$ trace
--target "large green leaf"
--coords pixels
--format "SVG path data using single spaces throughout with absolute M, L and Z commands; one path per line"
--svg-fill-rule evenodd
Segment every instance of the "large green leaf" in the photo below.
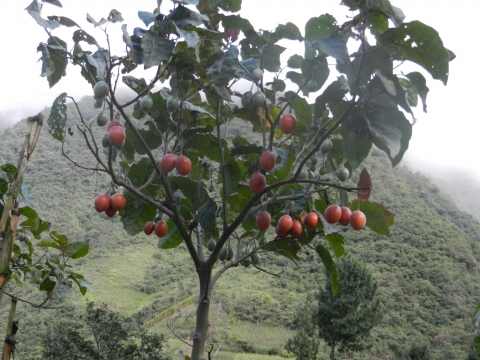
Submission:
M 345 250 L 344 249 L 343 244 L 344 246 L 344 238 L 340 234 L 336 234 L 332 233 L 333 234 L 326 235 L 325 238 L 329 244 L 330 248 L 334 251 L 336 257 L 339 258 L 343 255 Z
M 426 98 L 429 91 L 429 89 L 426 85 L 426 80 L 422 74 L 418 72 L 412 72 L 406 75 L 407 79 L 408 78 L 415 88 L 422 101 L 423 107 L 423 112 L 427 112 Z
M 407 60 L 414 62 L 421 66 L 431 74 L 434 79 L 438 79 L 447 84 L 449 72 L 449 63 L 451 56 L 444 46 L 442 41 L 436 30 L 418 21 L 414 21 L 409 23 L 405 23 L 396 28 L 388 30 L 379 37 L 380 42 L 392 55 L 394 59 L 402 61 Z
M 213 232 L 216 226 L 216 216 L 217 206 L 215 202 L 211 199 L 210 199 L 202 205 L 198 210 L 199 222 L 202 228 L 203 229 L 208 232 Z
M 145 90 L 147 88 L 147 84 L 144 78 L 138 79 L 130 75 L 122 76 L 122 80 L 127 86 L 138 94 Z
M 162 249 L 171 249 L 176 247 L 180 245 L 183 241 L 183 239 L 180 233 L 174 224 L 171 220 L 168 220 L 167 223 L 168 229 L 169 229 L 167 233 L 164 237 L 158 239 L 158 247 Z
M 141 232 L 146 222 L 150 221 L 155 218 L 156 212 L 156 208 L 152 205 L 147 203 L 135 196 L 128 192 L 125 195 L 127 202 L 126 207 L 121 214 L 121 220 L 124 226 L 124 228 L 129 235 L 135 235 Z
M 57 281 L 53 290 L 51 293 L 51 299 L 56 300 L 61 300 L 67 297 L 70 292 L 71 292 L 72 286 L 72 281 L 70 280 L 60 280 L 58 281 Z
M 246 139 L 238 135 L 232 140 L 233 147 L 230 152 L 232 156 L 234 156 L 246 154 L 259 154 L 262 150 L 262 146 L 256 143 L 251 143 Z
M 285 48 L 278 45 L 268 45 L 263 50 L 263 67 L 267 70 L 271 72 L 279 72 L 281 65 L 280 59 L 280 55 L 285 51 Z
M 273 34 L 271 34 L 270 41 L 275 42 L 281 39 L 297 40 L 301 41 L 303 38 L 297 26 L 291 22 L 287 22 L 284 26 L 283 24 L 278 25 Z
M 372 137 L 369 129 L 363 118 L 357 117 L 351 117 L 340 126 L 340 133 L 342 137 L 342 144 L 343 154 L 346 158 L 349 166 L 352 169 L 356 169 L 368 156 L 372 146 Z M 334 117 L 340 116 L 343 112 L 348 103 L 342 102 L 342 106 L 334 107 L 339 103 L 330 103 L 329 107 L 332 111 L 335 107 L 337 112 Z
M 49 83 L 50 88 L 54 86 L 64 75 L 68 63 L 67 50 L 66 43 L 62 40 L 56 37 L 50 37 L 48 40 L 48 44 L 47 46 L 50 58 L 50 60 L 53 64 L 53 71 L 46 75 Z M 43 73 L 43 65 L 42 68 L 42 76 L 46 76 Z M 42 59 L 44 53 L 42 50 Z
M 226 175 L 226 179 L 222 179 L 219 175 L 219 180 L 222 180 L 223 185 L 226 189 L 227 196 L 230 196 L 234 191 L 242 179 L 243 173 L 242 169 L 240 165 L 239 161 L 232 160 L 224 166 L 224 170 Z
M 336 34 L 328 38 L 322 38 L 314 40 L 310 42 L 314 46 L 318 46 L 318 48 L 322 53 L 326 55 L 331 56 L 343 63 L 347 63 L 349 60 L 349 56 L 346 44 L 346 40 L 341 36 Z
M 185 28 L 189 25 L 197 26 L 209 21 L 207 16 L 191 10 L 187 8 L 182 5 L 178 5 L 173 11 L 171 11 L 167 17 L 174 22 L 177 27 L 181 28 Z
M 41 17 L 40 12 L 41 10 L 37 0 L 33 0 L 31 4 L 25 9 L 34 19 L 37 23 L 39 25 L 44 28 L 54 29 L 60 26 L 60 22 L 56 19 L 52 20 L 46 20 Z
M 242 0 L 200 0 L 197 7 L 202 14 L 209 14 L 213 12 L 217 12 L 219 8 L 226 11 L 231 12 L 238 12 L 241 8 Z
M 93 291 L 93 287 L 89 279 L 85 278 L 83 275 L 70 272 L 70 277 L 77 285 L 82 295 L 85 295 L 87 290 Z
M 241 78 L 243 78 L 250 81 L 253 81 L 253 78 L 251 76 L 253 70 L 259 67 L 258 61 L 253 58 L 251 58 L 240 62 L 236 70 L 236 75 Z
M 350 88 L 347 79 L 342 75 L 335 81 L 330 84 L 321 95 L 316 98 L 314 108 L 314 118 L 317 119 L 322 118 L 323 115 L 326 109 L 326 104 L 329 102 L 342 100 L 346 93 L 350 92 Z
M 315 249 L 317 253 L 320 257 L 324 265 L 332 284 L 332 291 L 334 297 L 337 294 L 338 290 L 338 274 L 336 266 L 328 250 L 322 245 L 317 245 Z
M 384 14 L 393 22 L 396 27 L 400 25 L 405 18 L 405 16 L 402 10 L 394 6 L 392 6 L 389 0 L 366 0 L 365 7 L 371 11 L 375 11 L 376 10 L 380 11 Z
M 405 152 L 408 148 L 409 143 L 412 133 L 412 126 L 401 111 L 389 107 L 377 106 L 375 109 L 365 114 L 365 119 L 372 135 L 374 144 L 379 148 L 386 152 L 392 162 L 392 166 L 397 165 L 401 160 Z
M 164 61 L 169 59 L 172 55 L 175 44 L 173 41 L 166 39 L 161 35 L 151 31 L 138 28 L 135 28 L 133 38 L 132 36 L 133 50 L 136 61 L 140 60 L 144 65 L 144 69 L 159 65 Z
M 73 259 L 75 259 L 83 257 L 87 255 L 89 251 L 89 244 L 85 242 L 74 242 L 67 245 L 66 246 L 64 250 L 65 255 L 70 257 Z
M 329 38 L 333 35 L 338 32 L 340 28 L 336 24 L 335 18 L 331 15 L 327 14 L 324 14 L 318 17 L 313 17 L 308 20 L 305 26 L 305 39 L 308 41 L 313 41 L 322 38 Z
M 80 27 L 77 23 L 70 19 L 66 17 L 60 16 L 48 16 L 47 18 L 52 21 L 57 21 L 62 25 L 68 27 Z
M 279 253 L 284 256 L 292 260 L 301 260 L 297 254 L 301 247 L 295 239 L 289 237 L 284 239 L 278 239 L 268 242 L 266 246 L 263 247 L 264 250 L 269 251 L 273 251 Z
M 168 178 L 172 191 L 176 191 L 180 190 L 184 197 L 190 201 L 197 209 L 209 199 L 208 193 L 203 186 L 199 190 L 197 186 L 197 182 L 187 177 L 179 176 L 170 176 Z
M 207 74 L 211 81 L 217 86 L 222 86 L 226 85 L 236 76 L 236 72 L 238 68 L 238 58 L 239 52 L 237 46 L 231 45 L 227 51 L 227 52 L 223 54 L 221 58 L 216 61 L 212 66 L 207 69 Z
M 389 211 L 382 205 L 377 203 L 366 201 L 360 201 L 356 200 L 351 203 L 350 208 L 353 211 L 358 209 L 362 211 L 365 215 L 367 219 L 366 225 L 373 231 L 381 235 L 390 235 L 389 228 L 394 222 L 394 215 Z
M 67 121 L 67 112 L 66 99 L 67 93 L 61 93 L 55 100 L 52 105 L 50 114 L 47 123 L 49 127 L 49 133 L 56 139 L 60 141 L 64 140 L 65 133 Z

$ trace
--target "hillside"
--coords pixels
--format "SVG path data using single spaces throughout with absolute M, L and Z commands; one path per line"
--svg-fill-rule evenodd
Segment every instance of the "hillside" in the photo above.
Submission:
M 375 150 L 366 164 L 374 184 L 372 199 L 385 205 L 396 217 L 389 236 L 379 236 L 368 230 L 355 233 L 351 231 L 346 232 L 346 248 L 371 268 L 379 281 L 385 312 L 383 324 L 374 331 L 374 346 L 368 358 L 400 359 L 412 344 L 426 341 L 430 343 L 433 359 L 466 359 L 472 339 L 471 318 L 472 312 L 480 297 L 480 284 L 477 280 L 480 273 L 480 224 L 472 216 L 461 210 L 425 176 L 402 167 L 392 169 L 388 159 Z M 95 289 L 86 298 L 107 303 L 109 307 L 129 315 L 138 314 L 143 321 L 147 321 L 174 305 L 197 294 L 196 275 L 183 246 L 170 250 L 158 250 L 155 239 L 140 235 L 131 237 L 124 232 L 117 218 L 110 219 L 93 211 L 93 200 L 97 194 L 108 191 L 110 184 L 104 175 L 80 169 L 61 156 L 61 145 L 44 130 L 37 149 L 31 158 L 25 179 L 32 193 L 32 206 L 58 230 L 71 238 L 90 242 L 91 253 L 80 262 L 82 272 L 93 281 Z M 291 327 L 294 312 L 303 302 L 307 293 L 323 285 L 323 269 L 316 254 L 304 250 L 299 267 L 283 258 L 262 254 L 262 266 L 279 276 L 271 276 L 251 268 L 237 268 L 225 273 L 214 290 L 212 329 L 213 342 L 224 345 L 217 359 L 233 359 L 236 353 L 253 351 L 281 355 L 283 343 L 293 334 Z M 19 334 L 20 360 L 38 353 L 39 336 L 46 324 L 62 314 L 69 314 L 71 308 L 38 311 L 21 304 L 18 311 L 23 327 Z M 16 161 L 26 127 L 24 121 L 0 133 L 0 163 Z M 77 130 L 68 138 L 65 148 L 67 154 L 81 164 L 89 164 L 90 156 Z M 187 305 L 175 316 L 178 333 L 186 337 L 190 336 L 191 310 Z M 170 353 L 177 354 L 182 348 L 165 326 L 170 317 L 162 320 L 151 329 L 170 336 Z M 90 99 L 83 99 L 81 106 L 86 118 L 93 118 L 96 112 Z M 84 303 L 85 299 L 75 294 L 70 299 L 72 305 Z M 249 131 L 240 123 L 233 131 Z

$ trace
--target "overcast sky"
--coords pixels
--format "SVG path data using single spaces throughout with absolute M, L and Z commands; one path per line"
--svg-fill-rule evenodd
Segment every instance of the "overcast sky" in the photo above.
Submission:
M 480 81 L 480 72 L 474 50 L 478 46 L 476 18 L 480 12 L 480 1 L 470 0 L 458 0 L 454 2 L 440 2 L 436 0 L 392 0 L 392 4 L 402 9 L 406 16 L 406 21 L 419 20 L 439 31 L 445 45 L 458 56 L 450 65 L 450 78 L 446 88 L 439 80 L 434 80 L 427 74 L 427 84 L 430 89 L 427 100 L 428 113 L 424 114 L 419 107 L 414 109 L 418 122 L 413 129 L 413 136 L 406 158 L 415 160 L 417 164 L 455 166 L 472 170 L 480 177 L 480 119 L 478 107 L 478 85 Z M 76 68 L 67 67 L 67 76 L 50 90 L 45 78 L 40 77 L 41 62 L 37 62 L 40 56 L 36 51 L 38 44 L 47 40 L 47 35 L 24 10 L 32 0 L 15 0 L 2 5 L 0 13 L 0 28 L 2 35 L 2 55 L 0 59 L 0 122 L 15 122 L 40 111 L 51 104 L 57 95 L 64 91 L 76 97 L 92 94 L 91 86 L 79 76 Z M 303 31 L 305 22 L 311 17 L 327 13 L 334 15 L 342 23 L 348 14 L 345 7 L 337 5 L 340 0 L 279 0 L 275 1 L 243 0 L 242 15 L 250 19 L 257 28 L 274 29 L 278 23 L 294 22 Z M 137 17 L 137 10 L 152 11 L 156 4 L 156 0 L 117 1 L 111 0 L 85 0 L 81 1 L 61 0 L 64 5 L 62 9 L 48 4 L 44 4 L 43 17 L 53 14 L 70 17 L 104 44 L 104 36 L 85 20 L 87 12 L 97 20 L 108 15 L 113 7 L 121 12 L 131 34 L 134 27 L 146 27 Z M 64 32 L 55 29 L 54 33 L 71 44 L 71 29 Z M 165 13 L 171 8 L 171 1 L 165 0 L 161 11 Z M 119 24 L 110 25 L 113 35 L 118 34 Z

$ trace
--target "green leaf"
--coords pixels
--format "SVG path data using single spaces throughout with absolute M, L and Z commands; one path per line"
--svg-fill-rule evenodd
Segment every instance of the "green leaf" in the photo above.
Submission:
M 206 114 L 213 118 L 215 117 L 206 110 L 198 106 L 194 105 L 187 101 L 183 101 L 182 105 L 184 109 L 192 111 L 199 113 Z
M 42 0 L 46 3 L 48 3 L 59 7 L 62 8 L 62 3 L 61 5 L 60 1 L 56 0 Z
M 238 12 L 241 8 L 242 0 L 200 0 L 197 6 L 198 10 L 203 14 L 210 14 L 214 12 L 218 12 L 218 8 L 230 12 Z
M 243 172 L 239 162 L 233 160 L 229 162 L 224 166 L 226 177 L 223 181 L 223 185 L 226 189 L 227 196 L 230 196 L 235 190 L 242 179 L 243 175 Z M 221 178 L 219 175 L 219 181 Z
M 416 107 L 418 103 L 418 94 L 415 87 L 409 80 L 402 78 L 398 78 L 398 81 L 401 86 L 406 92 L 406 99 L 409 106 Z
M 228 49 L 226 53 L 223 54 L 221 58 L 216 61 L 212 66 L 207 69 L 207 75 L 212 82 L 217 86 L 223 86 L 228 84 L 236 75 L 238 67 L 238 56 L 239 54 L 237 46 L 231 45 Z
M 323 14 L 322 16 L 310 18 L 307 22 L 305 26 L 305 40 L 309 41 L 313 41 L 319 39 L 326 39 L 337 33 L 340 29 L 336 24 L 335 18 L 331 15 L 327 14 Z
M 73 259 L 75 259 L 83 257 L 87 255 L 89 251 L 89 244 L 85 242 L 74 242 L 67 245 L 64 250 L 65 255 L 70 257 Z
M 168 178 L 172 191 L 176 191 L 180 190 L 184 197 L 190 201 L 196 208 L 200 208 L 202 204 L 209 200 L 208 192 L 206 191 L 204 187 L 197 188 L 197 182 L 187 177 L 179 176 L 170 176 Z
M 238 135 L 232 140 L 233 147 L 230 151 L 231 155 L 235 157 L 236 156 L 246 154 L 259 154 L 262 150 L 263 149 L 261 145 L 255 143 L 251 143 L 246 139 Z
M 342 75 L 335 81 L 330 84 L 321 95 L 316 98 L 314 108 L 314 119 L 321 119 L 326 109 L 326 104 L 330 102 L 341 101 L 345 95 L 350 91 L 350 88 L 347 79 Z
M 58 21 L 60 24 L 61 25 L 68 27 L 80 27 L 77 23 L 70 19 L 66 17 L 60 16 L 48 16 L 47 18 L 50 20 L 54 21 Z
M 251 24 L 248 20 L 243 18 L 238 15 L 232 15 L 228 16 L 220 15 L 219 17 L 221 18 L 222 22 L 222 26 L 226 29 L 239 29 L 243 31 L 244 33 L 248 31 L 253 30 L 253 26 Z
M 138 79 L 133 76 L 127 75 L 122 77 L 122 80 L 127 86 L 138 94 L 145 90 L 147 88 L 147 84 L 144 78 Z
M 267 71 L 274 72 L 279 72 L 281 65 L 280 59 L 280 55 L 285 51 L 285 48 L 278 45 L 268 45 L 263 50 L 263 66 Z
M 99 49 L 100 47 L 94 37 L 90 35 L 86 32 L 84 30 L 80 29 L 81 30 L 76 30 L 73 34 L 72 38 L 76 45 L 83 41 L 90 45 L 96 45 Z
M 373 137 L 373 143 L 379 148 L 386 152 L 392 162 L 392 166 L 395 166 L 399 163 L 408 147 L 412 132 L 412 126 L 400 110 L 381 106 L 376 106 L 375 109 L 365 114 L 365 119 Z
M 46 76 L 49 83 L 50 89 L 61 79 L 65 72 L 68 62 L 66 43 L 62 40 L 56 37 L 50 37 L 48 40 L 48 44 L 46 47 L 49 54 L 49 59 L 46 61 L 49 67 L 44 73 L 44 67 L 45 63 L 42 64 L 42 72 L 41 76 Z M 42 47 L 42 62 L 46 54 L 45 53 Z
M 137 197 L 133 195 L 128 191 L 125 195 L 127 202 L 126 207 L 121 214 L 121 220 L 124 226 L 124 228 L 129 235 L 135 235 L 142 231 L 145 223 L 152 220 L 156 214 L 156 208 L 152 205 L 145 202 Z
M 54 241 L 61 245 L 67 245 L 68 243 L 68 237 L 65 235 L 64 235 L 57 233 L 59 232 L 54 231 L 50 232 L 50 235 Z
M 2 195 L 6 194 L 8 190 L 9 183 L 5 180 L 0 178 L 0 200 L 2 196 Z M 1 214 L 3 212 L 1 211 L 0 211 Z
M 175 24 L 174 24 L 177 34 L 185 39 L 186 42 L 188 47 L 190 48 L 194 47 L 198 44 L 200 39 L 198 34 L 194 31 L 187 31 L 182 29 Z
M 67 93 L 61 93 L 55 100 L 52 105 L 50 114 L 47 123 L 49 126 L 49 133 L 56 139 L 63 142 L 66 129 L 67 119 L 67 112 L 66 99 Z
M 388 18 L 385 14 L 381 13 L 369 12 L 367 15 L 366 23 L 373 35 L 378 36 L 387 31 L 389 27 L 388 24 Z
M 143 64 L 145 69 L 159 65 L 164 61 L 169 59 L 172 55 L 175 44 L 173 41 L 166 39 L 161 35 L 151 31 L 138 28 L 135 28 L 133 37 L 132 38 L 132 42 L 134 46 L 133 51 L 136 59 L 140 59 Z
M 253 81 L 253 79 L 251 75 L 254 69 L 258 68 L 259 66 L 258 60 L 254 58 L 250 58 L 248 59 L 240 62 L 235 72 L 237 77 L 247 79 L 245 80 Z
M 284 25 L 281 24 L 277 26 L 277 27 L 272 35 L 273 39 L 274 40 L 270 39 L 270 41 L 275 42 L 279 40 L 280 39 L 284 39 L 297 40 L 302 41 L 303 38 L 298 28 L 295 24 L 289 22 Z
M 199 221 L 200 224 L 203 229 L 208 232 L 213 232 L 216 226 L 216 218 L 217 204 L 211 199 L 206 202 L 198 209 Z
M 94 18 L 87 13 L 86 18 L 88 22 L 94 24 L 94 27 L 97 27 L 103 25 L 107 23 L 107 20 L 103 18 L 101 18 L 101 20 L 97 22 Z
M 421 66 L 431 74 L 434 79 L 439 79 L 446 85 L 448 80 L 450 55 L 443 43 L 436 30 L 418 21 L 414 21 L 409 23 L 405 23 L 396 28 L 388 30 L 379 37 L 380 44 L 386 46 L 387 51 L 391 53 L 394 59 L 402 61 L 407 60 L 414 62 Z
M 326 39 L 322 38 L 311 41 L 312 45 L 317 45 L 320 51 L 325 54 L 333 57 L 343 63 L 347 63 L 349 60 L 349 56 L 346 44 L 346 40 L 342 36 L 338 35 L 334 35 Z
M 205 22 L 209 22 L 209 18 L 207 16 L 191 10 L 182 5 L 179 5 L 172 11 L 166 16 L 175 23 L 175 25 L 181 28 L 185 28 L 188 25 L 192 25 L 194 26 L 201 25 Z
M 279 253 L 284 256 L 294 261 L 300 259 L 297 254 L 301 247 L 295 239 L 289 237 L 284 239 L 278 239 L 268 242 L 266 246 L 263 247 L 264 250 L 269 251 L 273 251 Z
M 333 234 L 326 235 L 325 238 L 329 244 L 329 245 L 334 252 L 336 257 L 339 258 L 343 255 L 345 250 L 344 249 L 343 244 L 344 246 L 344 239 L 341 235 L 331 233 Z
M 60 245 L 55 240 L 51 239 L 46 239 L 41 241 L 36 245 L 42 247 L 47 247 L 51 248 L 60 249 Z
M 378 10 L 387 16 L 394 24 L 397 27 L 402 23 L 405 18 L 405 16 L 402 10 L 396 7 L 392 6 L 389 0 L 366 0 L 365 7 L 372 11 Z
M 352 170 L 357 168 L 368 156 L 372 146 L 372 138 L 370 131 L 362 117 L 350 117 L 340 127 L 340 133 L 342 137 L 342 144 L 343 154 L 346 158 L 349 166 Z M 329 103 L 330 110 L 334 113 L 334 117 L 337 118 L 343 114 L 349 104 L 343 101 L 341 102 Z
M 70 292 L 71 292 L 72 286 L 72 281 L 70 280 L 59 280 L 61 281 L 57 281 L 55 286 L 52 292 L 51 293 L 51 299 L 57 300 L 61 300 L 67 297 Z
M 338 289 L 338 274 L 336 266 L 329 252 L 325 247 L 321 245 L 317 245 L 316 248 L 317 253 L 320 257 L 326 269 L 328 275 L 331 281 L 332 286 L 332 290 L 333 296 L 336 296 Z
M 301 66 L 304 60 L 302 56 L 295 54 L 290 57 L 287 62 L 287 66 L 291 68 L 297 69 L 301 68 Z
M 394 222 L 394 215 L 389 211 L 383 205 L 373 202 L 366 201 L 362 201 L 354 200 L 350 206 L 350 209 L 353 211 L 358 209 L 362 211 L 365 215 L 367 219 L 366 225 L 373 231 L 381 235 L 390 235 L 389 228 Z
M 44 77 L 48 77 L 52 75 L 54 73 L 55 69 L 54 62 L 52 61 L 48 47 L 44 43 L 40 43 L 38 47 L 37 48 L 37 52 L 41 51 L 42 55 L 41 59 L 42 61 L 42 65 L 41 72 L 40 76 Z
M 112 9 L 110 12 L 108 17 L 107 20 L 112 23 L 121 22 L 125 21 L 124 20 L 120 12 L 115 9 Z
M 183 241 L 183 239 L 180 233 L 174 224 L 171 220 L 168 220 L 167 223 L 168 229 L 169 229 L 166 235 L 158 240 L 158 247 L 162 249 L 171 249 L 176 247 L 180 245 Z
M 51 20 L 46 20 L 41 17 L 40 12 L 41 10 L 37 0 L 33 0 L 31 4 L 25 9 L 34 19 L 37 23 L 39 25 L 44 28 L 54 29 L 60 26 L 60 25 L 59 21 Z
M 82 295 L 85 295 L 87 290 L 93 291 L 93 287 L 90 281 L 86 278 L 83 275 L 74 273 L 69 273 L 70 277 L 77 285 Z
M 408 78 L 415 88 L 422 101 L 423 107 L 423 112 L 427 112 L 426 98 L 429 91 L 429 89 L 426 85 L 426 80 L 424 76 L 420 73 L 418 72 L 412 72 L 406 75 L 407 79 Z
M 0 166 L 0 170 L 1 170 L 8 174 L 15 175 L 16 175 L 18 171 L 16 167 L 14 165 L 10 164 L 4 164 Z

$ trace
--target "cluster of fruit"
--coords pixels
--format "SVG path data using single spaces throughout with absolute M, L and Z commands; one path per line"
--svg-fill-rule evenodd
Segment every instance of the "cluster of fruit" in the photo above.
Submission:
M 107 148 L 110 144 L 120 150 L 122 149 L 125 143 L 125 136 L 126 138 L 125 130 L 121 123 L 117 120 L 113 120 L 108 123 L 107 134 L 103 136 L 102 142 L 102 146 Z
M 297 238 L 300 237 L 303 232 L 303 224 L 309 228 L 314 229 L 317 227 L 319 220 L 317 213 L 313 212 L 308 213 L 310 214 L 300 216 L 300 220 L 295 220 L 289 215 L 284 215 L 278 219 L 278 223 L 276 229 L 276 233 L 279 238 L 285 238 L 290 235 Z M 262 231 L 266 231 L 271 224 L 271 216 L 268 211 L 261 211 L 256 217 L 256 226 L 258 230 Z
M 340 206 L 336 204 L 332 204 L 327 207 L 325 211 L 324 216 L 327 222 L 331 224 L 339 223 L 344 226 L 350 225 L 354 230 L 359 230 L 364 228 L 366 224 L 366 217 L 364 213 L 360 210 L 356 210 L 352 212 L 349 208 L 344 206 L 340 207 Z
M 162 237 L 165 236 L 168 231 L 168 227 L 166 223 L 162 220 L 159 220 L 155 222 L 154 221 L 150 221 L 146 222 L 143 229 L 145 234 L 148 235 L 152 234 L 154 232 L 158 237 Z
M 98 109 L 102 107 L 105 100 L 109 92 L 109 88 L 108 84 L 104 81 L 99 81 L 93 86 L 94 96 L 95 100 L 94 107 Z
M 249 181 L 249 185 L 252 191 L 256 193 L 263 191 L 266 186 L 266 177 L 260 172 L 254 172 L 250 177 Z M 290 114 L 286 114 L 280 119 L 279 124 L 281 129 L 284 134 L 291 134 L 295 129 L 297 120 L 294 115 Z M 275 166 L 276 162 L 276 156 L 274 152 L 270 151 L 264 151 L 260 157 L 260 165 L 263 170 L 267 172 L 272 170 Z
M 177 157 L 173 154 L 165 154 L 160 160 L 158 164 L 161 172 L 166 175 L 170 172 L 175 168 L 177 172 L 181 175 L 185 176 L 189 174 L 192 165 L 190 160 L 187 156 L 181 155 Z
M 98 212 L 105 212 L 107 216 L 112 217 L 116 214 L 116 212 L 124 209 L 126 205 L 126 201 L 125 197 L 121 194 L 115 194 L 111 196 L 104 194 L 100 194 L 95 198 L 94 203 L 95 210 Z

